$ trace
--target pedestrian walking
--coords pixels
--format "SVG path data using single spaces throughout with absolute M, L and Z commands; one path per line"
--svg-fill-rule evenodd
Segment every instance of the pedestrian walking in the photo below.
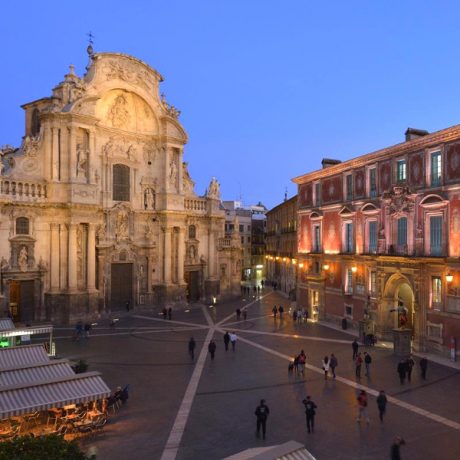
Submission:
M 299 373 L 303 374 L 302 375 L 302 376 L 304 375 L 306 360 L 306 356 L 303 349 L 301 351 L 298 357 L 298 367 Z
M 240 320 L 241 312 L 240 308 L 237 308 L 236 311 L 236 318 L 238 322 Z
M 330 357 L 329 363 L 333 378 L 334 379 L 336 378 L 335 369 L 338 365 L 338 361 L 334 354 L 332 353 Z
M 355 362 L 355 374 L 357 378 L 360 378 L 361 376 L 361 369 L 363 360 L 361 356 L 361 355 L 360 351 L 357 355 Z
M 358 354 L 358 351 L 359 347 L 358 343 L 356 339 L 354 339 L 351 345 L 352 345 L 353 355 L 352 359 L 355 360 Z
M 245 309 L 244 308 L 242 313 L 243 315 L 243 320 L 246 320 L 247 318 L 247 310 Z
M 216 349 L 217 348 L 215 343 L 214 340 L 209 341 L 208 350 L 211 356 L 211 360 L 214 360 L 215 353 Z
M 297 311 L 297 323 L 300 324 L 302 323 L 302 310 L 299 308 Z
M 270 413 L 269 408 L 265 403 L 265 399 L 262 399 L 257 407 L 255 411 L 255 414 L 257 418 L 256 429 L 256 434 L 258 438 L 260 435 L 260 431 L 262 428 L 262 435 L 264 440 L 266 437 L 266 423 L 269 413 Z
M 305 409 L 306 419 L 306 424 L 308 433 L 313 433 L 314 431 L 314 420 L 316 413 L 317 405 L 312 401 L 310 396 L 306 396 L 306 398 L 302 401 L 304 405 Z
M 223 338 L 224 341 L 225 351 L 228 351 L 228 349 L 230 341 L 230 334 L 226 331 Z
M 171 320 L 172 320 L 172 309 L 170 306 L 168 309 L 168 319 Z
M 194 352 L 196 345 L 195 341 L 193 337 L 191 337 L 188 344 L 188 348 L 189 354 L 192 360 L 194 360 Z
M 130 301 L 126 301 L 125 306 L 127 311 L 129 312 L 130 310 Z
M 280 305 L 278 309 L 280 319 L 284 318 L 283 317 L 284 309 L 282 305 Z
M 369 353 L 365 352 L 364 353 L 364 360 L 366 372 L 365 376 L 366 375 L 369 379 L 370 377 L 370 367 L 372 360 L 372 358 Z
M 379 411 L 379 416 L 380 422 L 383 422 L 383 418 L 386 411 L 387 399 L 384 390 L 380 390 L 379 395 L 376 400 L 378 409 Z
M 166 320 L 167 318 L 167 309 L 164 307 L 162 310 L 163 319 Z
M 399 436 L 395 438 L 393 443 L 391 447 L 391 460 L 401 460 L 400 449 L 401 446 L 406 444 L 405 443 L 404 439 Z
M 230 333 L 230 340 L 232 348 L 233 353 L 235 350 L 236 343 L 237 339 L 237 334 L 236 336 L 235 332 L 231 332 L 233 333 Z
M 426 380 L 426 373 L 427 369 L 428 361 L 426 357 L 422 357 L 419 362 L 420 367 L 421 371 L 421 376 L 423 380 Z
M 293 322 L 296 323 L 297 319 L 297 310 L 294 309 L 292 314 Z
M 299 357 L 297 354 L 294 358 L 293 364 L 295 373 L 297 375 L 299 372 Z
M 409 384 L 411 381 L 411 376 L 413 368 L 415 364 L 415 362 L 411 354 L 406 361 L 407 377 Z
M 78 321 L 75 327 L 75 334 L 74 332 L 73 340 L 74 340 L 78 341 L 81 337 L 84 329 L 82 321 Z
M 405 360 L 403 358 L 398 364 L 397 369 L 398 375 L 399 373 L 400 383 L 404 385 L 406 376 L 407 370 L 407 364 Z
M 329 357 L 327 356 L 325 356 L 322 362 L 322 368 L 324 371 L 325 380 L 327 380 L 329 371 L 330 364 L 329 361 Z
M 358 415 L 357 422 L 360 423 L 362 418 L 363 419 L 365 420 L 368 425 L 369 423 L 369 419 L 367 406 L 368 404 L 367 394 L 365 390 L 361 390 L 357 399 L 358 403 Z
M 272 310 L 274 319 L 276 319 L 278 311 L 277 307 L 275 306 L 277 305 L 275 305 Z
M 85 338 L 89 338 L 89 331 L 90 331 L 92 326 L 91 325 L 90 323 L 85 323 L 84 326 L 84 332 Z

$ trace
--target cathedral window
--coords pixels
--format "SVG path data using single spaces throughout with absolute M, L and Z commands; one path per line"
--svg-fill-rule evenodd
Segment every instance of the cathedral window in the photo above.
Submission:
M 20 217 L 16 219 L 16 234 L 19 235 L 28 235 L 29 233 L 29 219 L 24 217 Z
M 120 164 L 113 165 L 113 201 L 130 201 L 130 167 Z
M 40 128 L 39 109 L 35 108 L 32 113 L 31 126 L 31 128 L 30 132 L 33 137 L 39 136 Z
M 190 225 L 188 231 L 189 235 L 189 239 L 195 239 L 196 237 L 196 229 L 195 225 Z

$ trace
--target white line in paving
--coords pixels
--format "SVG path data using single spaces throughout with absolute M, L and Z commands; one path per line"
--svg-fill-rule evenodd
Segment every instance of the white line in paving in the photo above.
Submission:
M 449 427 L 460 431 L 460 423 L 454 421 L 420 408 L 409 403 L 407 403 L 394 397 L 387 395 L 388 401 L 398 406 L 439 423 L 443 424 Z M 359 390 L 363 389 L 368 393 L 374 396 L 378 396 L 378 391 L 348 379 L 338 376 L 337 376 L 335 380 Z M 286 360 L 291 361 L 292 357 L 276 351 L 240 336 L 239 340 L 274 355 Z M 324 376 L 324 372 L 321 368 L 306 364 L 305 367 Z
M 174 324 L 190 326 L 205 327 L 207 326 L 202 324 L 197 323 L 180 321 L 174 320 L 165 320 L 161 318 L 156 318 L 148 316 L 140 315 L 134 315 L 131 317 L 135 318 L 148 320 L 161 322 L 165 324 Z
M 296 334 L 289 334 L 273 332 L 263 331 L 250 330 L 246 329 L 234 329 L 235 332 L 245 333 L 252 334 L 267 335 L 287 338 L 300 339 L 315 341 L 327 342 L 345 344 L 351 344 L 351 340 L 335 339 L 323 338 L 319 337 L 307 336 Z
M 209 330 L 197 361 L 191 378 L 187 387 L 186 391 L 169 436 L 161 457 L 161 460 L 175 460 L 188 419 L 202 373 L 208 352 L 207 345 L 214 333 L 215 329 L 212 320 L 205 306 L 203 308 L 203 312 L 210 326 Z
M 240 309 L 242 310 L 244 309 L 248 309 L 249 307 L 262 300 L 266 297 L 270 295 L 272 293 L 268 293 L 266 294 L 261 296 L 255 299 L 251 302 L 246 305 L 241 307 Z M 222 324 L 235 317 L 235 313 L 232 313 L 220 321 L 221 322 L 216 323 L 216 326 L 221 326 Z
M 265 316 L 253 317 L 247 318 L 246 320 L 242 320 L 228 323 L 225 323 L 225 327 L 237 324 L 244 324 L 245 322 L 254 321 L 261 319 L 266 319 L 271 315 L 263 315 Z

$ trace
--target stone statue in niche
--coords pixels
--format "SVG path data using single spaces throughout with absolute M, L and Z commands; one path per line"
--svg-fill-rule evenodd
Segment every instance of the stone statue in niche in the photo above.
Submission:
M 20 270 L 24 272 L 27 271 L 28 265 L 28 250 L 26 246 L 22 246 L 18 256 L 18 265 Z
M 194 258 L 195 260 L 196 254 L 195 246 L 191 245 L 189 249 L 189 257 L 193 262 Z
M 147 221 L 145 227 L 145 238 L 148 240 L 152 240 L 154 237 L 154 226 L 153 221 L 149 218 L 147 218 Z
M 97 230 L 97 237 L 99 240 L 100 241 L 105 239 L 106 237 L 106 224 L 104 223 L 100 225 L 99 226 Z
M 175 159 L 173 158 L 170 163 L 170 183 L 174 186 L 176 186 L 177 178 L 177 165 Z
M 208 198 L 219 199 L 220 199 L 220 185 L 218 181 L 217 181 L 215 177 L 212 177 L 210 184 L 207 191 L 206 195 Z
M 76 175 L 79 176 L 79 175 L 84 177 L 87 178 L 88 172 L 88 160 L 89 152 L 82 144 L 78 144 L 77 147 L 77 160 Z
M 44 271 L 42 270 L 47 270 L 48 264 L 47 266 L 46 260 L 45 262 L 41 256 L 40 257 L 39 262 L 37 267 L 39 268 L 37 269 Z
M 120 95 L 116 97 L 115 101 L 109 111 L 108 117 L 111 122 L 113 127 L 120 128 L 126 125 L 129 121 L 130 116 L 127 107 L 128 103 L 124 95 Z
M 147 188 L 144 192 L 144 209 L 146 210 L 150 210 L 155 209 L 155 193 L 151 188 Z
M 128 214 L 126 210 L 122 209 L 118 212 L 116 226 L 116 235 L 117 241 L 123 240 L 128 238 Z
M 8 261 L 2 256 L 0 263 L 0 269 L 1 271 L 5 271 L 9 269 L 10 268 L 9 265 Z

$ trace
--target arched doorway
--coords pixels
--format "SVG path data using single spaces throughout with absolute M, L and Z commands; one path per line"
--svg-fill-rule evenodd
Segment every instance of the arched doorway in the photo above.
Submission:
M 414 330 L 415 320 L 414 313 L 414 292 L 410 282 L 407 278 L 400 274 L 393 274 L 388 280 L 385 287 L 382 302 L 381 321 L 387 330 L 398 328 L 401 322 L 404 318 L 405 323 L 404 327 Z

